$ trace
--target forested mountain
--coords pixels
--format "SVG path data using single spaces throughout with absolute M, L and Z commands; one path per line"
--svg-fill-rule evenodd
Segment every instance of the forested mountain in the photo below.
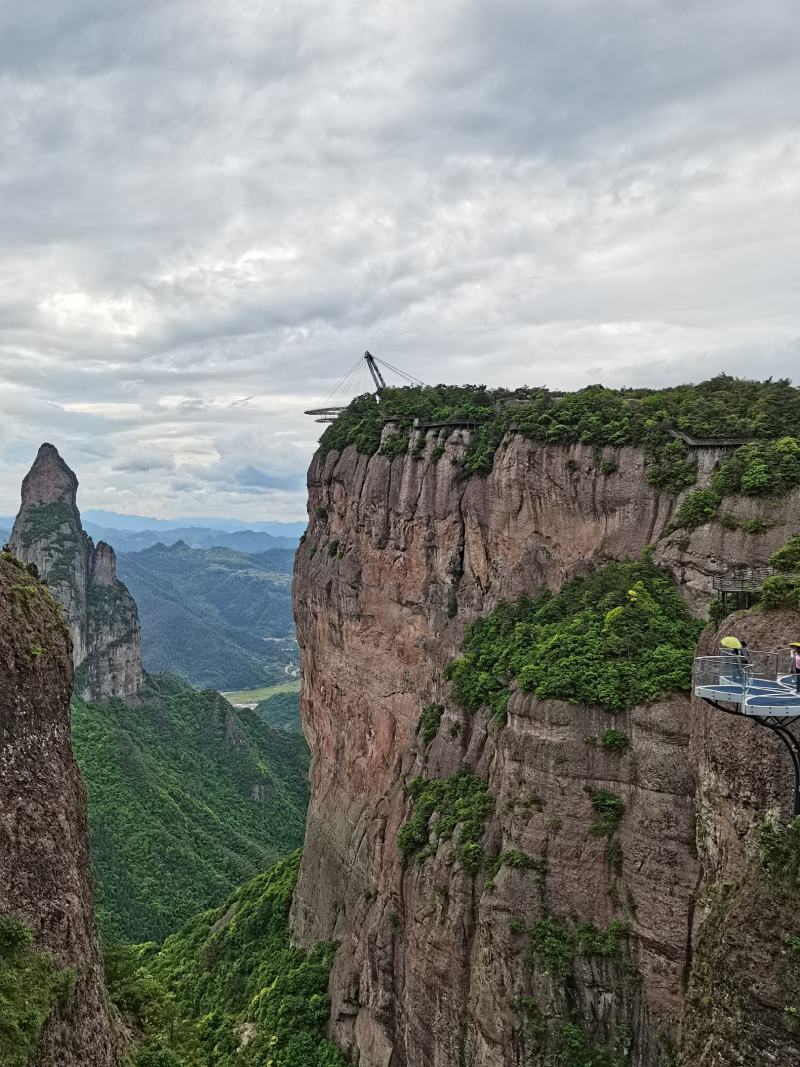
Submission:
M 101 706 L 74 700 L 72 718 L 73 746 L 87 786 L 93 866 L 97 883 L 98 918 L 103 935 L 114 940 L 139 941 L 163 938 L 196 912 L 219 902 L 235 887 L 302 843 L 307 797 L 308 752 L 303 738 L 269 729 L 252 711 L 234 709 L 216 692 L 196 692 L 174 677 L 152 679 L 147 704 L 133 709 L 118 701 Z
M 280 692 L 273 694 L 256 705 L 255 712 L 262 722 L 274 729 L 294 733 L 302 733 L 300 713 L 300 692 Z
M 110 994 L 132 1031 L 143 1034 L 143 1042 L 133 1055 L 131 1067 L 343 1067 L 346 1062 L 339 1050 L 323 1037 L 329 1010 L 327 982 L 335 945 L 320 942 L 307 953 L 293 943 L 289 917 L 300 857 L 298 852 L 239 888 L 221 905 L 193 919 L 161 945 L 120 946 L 106 954 Z
M 199 550 L 180 542 L 169 547 L 159 544 L 141 552 L 121 554 L 118 564 L 119 572 L 137 602 L 142 629 L 142 651 L 146 670 L 176 672 L 197 686 L 228 690 L 276 683 L 289 677 L 297 664 L 290 595 L 293 550 L 279 549 L 251 555 L 222 548 Z

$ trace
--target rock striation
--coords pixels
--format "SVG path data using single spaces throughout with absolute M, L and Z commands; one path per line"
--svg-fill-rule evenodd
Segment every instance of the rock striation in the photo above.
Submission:
M 96 547 L 83 529 L 76 501 L 78 480 L 53 445 L 46 443 L 40 447 L 33 465 L 23 481 L 21 506 L 12 531 L 9 548 L 25 563 L 35 565 L 61 607 L 72 637 L 77 691 L 86 699 L 103 701 L 116 697 L 129 701 L 136 698 L 144 683 L 139 622 L 136 605 L 125 586 L 116 577 L 116 561 L 113 549 L 102 541 Z
M 19 562 L 0 555 L 0 914 L 20 921 L 32 930 L 34 949 L 50 952 L 58 968 L 73 970 L 68 993 L 58 999 L 40 1031 L 31 1062 L 36 1067 L 110 1067 L 117 1063 L 95 924 L 84 787 L 71 747 L 69 705 L 73 676 L 71 640 L 58 607 L 46 588 L 29 575 Z
M 309 531 L 295 558 L 294 603 L 302 660 L 304 729 L 312 751 L 311 797 L 304 853 L 292 914 L 294 934 L 308 947 L 319 938 L 340 943 L 331 978 L 331 1035 L 359 1067 L 513 1067 L 560 1062 L 558 1040 L 583 1027 L 630 1064 L 667 1067 L 699 1024 L 686 1006 L 705 995 L 693 970 L 695 946 L 703 940 L 703 959 L 717 961 L 721 951 L 707 922 L 706 889 L 747 870 L 757 820 L 785 809 L 787 768 L 780 742 L 744 721 L 718 722 L 706 707 L 680 694 L 615 717 L 600 709 L 512 694 L 506 725 L 468 714 L 449 702 L 443 667 L 460 653 L 465 624 L 519 594 L 559 588 L 566 579 L 607 559 L 637 556 L 648 543 L 697 611 L 709 605 L 712 577 L 728 563 L 764 561 L 780 542 L 781 529 L 760 538 L 703 528 L 686 539 L 666 532 L 677 498 L 648 484 L 644 455 L 633 449 L 541 446 L 515 436 L 498 454 L 491 476 L 469 479 L 457 462 L 466 444 L 465 431 L 429 433 L 424 448 L 397 459 L 360 455 L 353 449 L 314 458 L 309 473 Z M 501 866 L 490 880 L 454 861 L 452 842 L 439 843 L 419 864 L 402 856 L 396 838 L 410 811 L 405 785 L 417 776 L 440 779 L 463 771 L 485 780 L 494 803 L 483 838 L 487 853 L 531 856 L 534 867 Z M 619 953 L 575 955 L 566 985 L 533 964 L 528 931 L 545 918 L 602 932 L 624 922 L 624 944 Z M 603 789 L 621 798 L 626 812 L 613 839 L 591 832 L 596 819 L 590 798 Z M 438 734 L 428 747 L 416 736 L 422 709 L 435 701 L 445 708 Z M 725 1060 L 713 1042 L 706 1056 L 684 1063 L 759 1063 L 756 1043 Z M 621 754 L 588 742 L 613 724 L 631 740 Z M 752 968 L 726 976 L 742 994 L 753 981 Z M 789 526 L 800 498 L 794 493 L 779 517 Z M 707 480 L 723 453 L 704 457 L 701 474 Z

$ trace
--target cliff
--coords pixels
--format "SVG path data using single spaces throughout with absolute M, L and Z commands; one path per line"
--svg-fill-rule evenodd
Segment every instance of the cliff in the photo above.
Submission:
M 84 789 L 71 749 L 69 707 L 73 673 L 71 641 L 54 599 L 15 560 L 0 555 L 0 872 L 0 966 L 6 978 L 3 988 L 2 1051 L 14 1063 L 28 1062 L 26 1052 L 32 1046 L 34 1067 L 109 1067 L 116 1062 L 95 924 Z M 20 996 L 19 1015 L 14 1015 L 15 996 Z
M 766 813 L 786 810 L 787 760 L 778 741 L 746 721 L 727 720 L 680 694 L 613 716 L 598 708 L 512 693 L 506 724 L 463 712 L 451 699 L 443 668 L 461 652 L 465 624 L 520 594 L 550 589 L 608 559 L 637 556 L 648 543 L 696 611 L 709 606 L 713 576 L 731 562 L 763 562 L 784 539 L 798 505 L 796 492 L 779 504 L 757 504 L 777 524 L 759 537 L 717 526 L 666 533 L 679 498 L 648 483 L 645 456 L 636 449 L 544 446 L 513 436 L 486 478 L 468 477 L 457 462 L 467 446 L 466 431 L 429 432 L 422 448 L 398 459 L 359 455 L 353 447 L 316 456 L 309 473 L 310 527 L 296 560 L 294 602 L 302 658 L 304 727 L 312 750 L 311 801 L 304 854 L 293 910 L 293 930 L 304 945 L 328 938 L 340 942 L 331 978 L 331 1035 L 360 1067 L 514 1067 L 529 1063 L 668 1064 L 680 1041 L 699 1041 L 691 1005 L 707 995 L 693 964 L 696 943 L 704 960 L 719 960 L 719 941 L 706 917 L 708 886 L 743 877 L 752 859 L 753 827 Z M 403 854 L 396 838 L 411 813 L 408 786 L 417 777 L 455 782 L 458 789 L 486 782 L 489 809 L 482 817 L 484 852 L 495 857 L 493 869 L 469 870 L 448 840 L 432 841 L 415 859 Z M 611 833 L 597 825 L 596 797 L 609 794 L 621 800 L 625 815 Z M 417 734 L 422 709 L 435 703 L 444 709 L 435 739 L 427 746 Z M 756 1062 L 757 1036 L 727 1061 L 711 1039 L 704 1063 Z M 742 966 L 725 977 L 742 1000 L 753 982 L 753 968 Z M 629 740 L 623 752 L 607 749 L 596 741 L 612 725 Z M 702 485 L 725 454 L 710 450 L 698 465 Z M 475 810 L 484 803 L 479 791 L 456 802 Z M 789 1046 L 795 1063 L 800 1047 L 790 1033 Z M 787 632 L 800 621 L 790 616 L 781 624 Z
M 116 563 L 113 549 L 102 541 L 96 546 L 83 530 L 76 502 L 78 480 L 51 444 L 43 444 L 23 482 L 21 507 L 14 524 L 10 542 L 10 549 L 26 563 L 34 564 L 61 606 L 72 637 L 77 689 L 84 698 L 103 701 L 111 698 L 134 699 L 144 685 L 144 675 L 141 660 L 141 642 L 137 609 L 125 586 L 116 577 Z

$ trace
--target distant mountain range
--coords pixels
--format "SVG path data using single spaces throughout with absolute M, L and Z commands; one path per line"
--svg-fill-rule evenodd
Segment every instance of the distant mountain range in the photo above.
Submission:
M 236 520 L 160 520 L 89 509 L 83 516 L 83 527 L 95 542 L 107 541 L 118 555 L 118 574 L 133 595 L 139 609 L 144 667 L 151 672 L 175 672 L 195 686 L 228 690 L 266 686 L 292 677 L 298 661 L 291 609 L 290 588 L 294 553 L 305 523 L 256 522 L 249 528 Z M 0 546 L 8 540 L 14 519 L 0 516 Z
M 124 552 L 118 556 L 118 572 L 137 602 L 142 632 L 142 650 L 145 669 L 151 672 L 173 671 L 198 687 L 233 690 L 274 684 L 294 676 L 298 662 L 291 607 L 291 578 L 294 550 L 281 548 L 249 555 L 223 546 L 199 550 L 179 541 L 171 546 L 158 544 L 139 552 Z
M 99 526 L 90 521 L 84 521 L 84 527 L 95 542 L 106 541 L 119 553 L 140 551 L 158 544 L 169 546 L 181 541 L 193 548 L 205 548 L 222 547 L 249 553 L 268 551 L 274 549 L 296 549 L 299 539 L 294 536 L 277 536 L 264 531 L 246 530 L 231 532 L 218 529 L 192 526 L 188 527 L 162 528 L 139 530 L 123 530 Z
M 181 540 L 193 548 L 224 547 L 250 553 L 284 548 L 295 549 L 306 526 L 305 522 L 263 522 L 245 523 L 235 519 L 199 518 L 184 518 L 165 520 L 90 509 L 82 513 L 83 527 L 96 543 L 102 540 L 111 545 L 117 553 L 139 551 L 160 543 L 169 546 Z M 13 516 L 0 516 L 0 545 L 8 540 L 14 521 Z
M 147 530 L 172 530 L 186 528 L 203 528 L 231 532 L 247 530 L 269 533 L 277 536 L 298 539 L 306 528 L 306 521 L 290 522 L 262 521 L 246 522 L 235 519 L 215 517 L 184 517 L 172 519 L 163 519 L 134 515 L 127 515 L 99 509 L 89 509 L 82 512 L 83 519 L 100 526 L 118 530 L 138 531 Z M 5 521 L 0 517 L 0 525 Z

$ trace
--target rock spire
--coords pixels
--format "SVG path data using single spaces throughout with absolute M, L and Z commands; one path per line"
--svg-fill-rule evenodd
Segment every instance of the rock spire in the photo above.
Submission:
M 144 683 L 138 613 L 134 602 L 125 586 L 116 578 L 116 561 L 113 548 L 102 542 L 95 546 L 83 529 L 76 501 L 78 479 L 52 444 L 46 443 L 41 446 L 30 470 L 23 481 L 21 507 L 14 524 L 10 542 L 11 550 L 26 563 L 35 565 L 61 607 L 73 640 L 73 657 L 76 670 L 76 692 L 88 699 L 105 700 L 116 697 L 128 700 L 135 699 Z

